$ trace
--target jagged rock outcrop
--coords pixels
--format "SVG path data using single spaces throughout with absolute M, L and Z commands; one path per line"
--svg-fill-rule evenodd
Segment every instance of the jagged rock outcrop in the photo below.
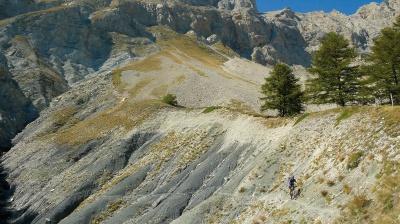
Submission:
M 360 8 L 355 14 L 347 16 L 337 11 L 334 11 L 330 13 L 319 12 L 301 13 L 295 13 L 292 11 L 287 9 L 280 12 L 267 13 L 265 17 L 269 19 L 273 19 L 278 17 L 285 12 L 293 15 L 290 20 L 292 24 L 296 25 L 307 44 L 306 48 L 308 52 L 314 52 L 318 47 L 321 39 L 325 33 L 332 32 L 337 32 L 344 35 L 348 39 L 362 52 L 366 52 L 373 43 L 373 39 L 379 34 L 381 29 L 391 25 L 397 16 L 400 15 L 400 1 L 396 0 L 386 0 L 379 4 L 375 3 L 371 3 Z
M 11 147 L 11 139 L 19 132 L 29 123 L 35 119 L 38 115 L 35 108 L 27 98 L 26 98 L 16 82 L 12 78 L 8 71 L 8 67 L 6 59 L 1 53 L 0 55 L 0 151 L 7 150 Z
M 253 52 L 252 57 L 253 61 L 263 64 L 275 64 L 278 62 L 282 62 L 290 64 L 299 64 L 307 67 L 310 63 L 311 57 L 305 50 L 308 44 L 301 33 L 298 28 L 298 23 L 299 19 L 295 13 L 289 9 L 285 9 L 269 17 L 265 17 L 265 22 L 271 24 L 271 34 L 273 36 L 268 44 L 262 47 L 256 47 Z

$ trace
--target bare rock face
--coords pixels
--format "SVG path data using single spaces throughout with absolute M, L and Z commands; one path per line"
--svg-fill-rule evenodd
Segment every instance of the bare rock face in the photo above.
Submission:
M 7 52 L 11 69 L 10 71 L 13 75 L 13 79 L 16 80 L 25 96 L 29 98 L 35 107 L 40 111 L 46 108 L 50 104 L 51 99 L 59 95 L 64 92 L 69 88 L 67 83 L 63 77 L 54 69 L 45 62 L 41 60 L 26 38 L 18 36 L 11 41 L 12 45 Z
M 0 151 L 9 149 L 11 146 L 11 139 L 19 132 L 29 123 L 35 119 L 38 115 L 36 110 L 29 100 L 25 97 L 23 93 L 20 89 L 18 85 L 12 78 L 9 73 L 6 58 L 0 54 Z
M 308 66 L 310 62 L 310 55 L 305 50 L 307 43 L 298 28 L 299 23 L 298 22 L 299 19 L 293 11 L 289 9 L 284 9 L 278 13 L 264 17 L 265 21 L 271 25 L 271 40 L 266 46 L 255 48 L 252 55 L 252 59 L 257 62 L 263 64 L 274 64 L 278 62 L 284 62 L 290 64 L 299 64 L 304 66 Z
M 307 51 L 311 52 L 317 49 L 320 41 L 324 34 L 330 32 L 337 32 L 344 35 L 347 39 L 351 40 L 352 44 L 362 52 L 368 51 L 370 47 L 373 43 L 373 39 L 379 34 L 381 29 L 391 25 L 395 19 L 400 13 L 400 2 L 397 0 L 388 0 L 380 4 L 372 3 L 361 7 L 355 14 L 348 16 L 336 11 L 330 13 L 316 12 L 301 14 L 302 13 L 296 14 L 298 18 L 296 19 L 298 28 L 308 44 Z

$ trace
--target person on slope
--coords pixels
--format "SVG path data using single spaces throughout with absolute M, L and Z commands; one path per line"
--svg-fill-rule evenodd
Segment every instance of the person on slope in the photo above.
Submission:
M 295 196 L 296 180 L 294 176 L 291 176 L 288 181 L 289 192 L 291 200 L 292 198 L 293 200 Z

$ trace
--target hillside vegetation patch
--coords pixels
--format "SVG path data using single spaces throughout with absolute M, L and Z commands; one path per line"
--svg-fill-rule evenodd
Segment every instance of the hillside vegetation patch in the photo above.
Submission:
M 221 107 L 219 106 L 211 106 L 206 108 L 205 108 L 202 113 L 206 113 L 204 114 L 209 113 L 210 113 L 216 110 L 221 109 Z
M 352 153 L 350 156 L 349 156 L 347 164 L 347 168 L 351 170 L 352 169 L 353 169 L 357 168 L 362 159 L 362 158 L 364 154 L 364 153 L 360 151 Z
M 342 110 L 336 119 L 336 126 L 340 124 L 343 121 L 349 118 L 355 114 L 356 113 L 360 111 L 360 107 L 350 107 L 346 108 L 342 109 Z
M 140 124 L 144 121 L 156 111 L 164 106 L 157 101 L 141 101 L 143 102 L 129 103 L 122 103 L 110 109 L 97 113 L 90 117 L 84 120 L 79 122 L 68 128 L 55 133 L 55 142 L 59 144 L 64 144 L 74 146 L 82 145 L 92 140 L 101 138 L 107 136 L 110 131 L 120 128 L 125 131 L 127 131 Z

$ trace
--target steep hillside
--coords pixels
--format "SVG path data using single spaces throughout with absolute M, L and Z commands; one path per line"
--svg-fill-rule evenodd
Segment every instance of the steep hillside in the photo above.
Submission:
M 327 223 L 342 222 L 353 223 L 376 222 L 385 219 L 389 223 L 397 222 L 399 192 L 397 186 L 399 168 L 399 107 L 357 107 L 306 114 L 296 118 L 269 118 L 254 112 L 259 105 L 257 88 L 263 80 L 267 68 L 236 57 L 236 53 L 220 44 L 207 46 L 191 34 L 179 34 L 162 26 L 155 26 L 146 30 L 158 39 L 134 51 L 145 52 L 147 56 L 120 65 L 112 71 L 101 72 L 76 85 L 68 91 L 54 99 L 50 107 L 42 111 L 41 116 L 29 125 L 14 140 L 15 146 L 3 156 L 2 163 L 8 174 L 6 178 L 13 192 L 7 209 L 12 212 L 9 222 L 14 223 L 264 223 Z M 290 200 L 287 190 L 286 179 L 292 174 L 298 178 L 301 192 L 297 200 Z M 162 103 L 159 98 L 167 93 L 176 93 L 181 107 L 173 107 Z
M 389 0 L 379 5 L 371 4 L 360 9 L 355 15 L 347 16 L 335 12 L 330 14 L 320 13 L 298 14 L 288 10 L 264 14 L 257 13 L 255 0 L 150 0 L 60 0 L 32 1 L 28 0 L 14 1 L 5 0 L 0 3 L 0 50 L 6 57 L 12 79 L 16 81 L 26 98 L 30 101 L 37 111 L 41 111 L 50 105 L 53 99 L 87 77 L 115 69 L 121 65 L 148 55 L 154 51 L 146 46 L 153 46 L 157 38 L 147 28 L 155 26 L 166 26 L 181 34 L 189 33 L 195 36 L 205 44 L 212 45 L 220 42 L 235 51 L 238 55 L 264 65 L 270 65 L 280 61 L 293 65 L 309 66 L 311 58 L 310 54 L 317 46 L 324 33 L 331 31 L 337 31 L 346 35 L 362 51 L 368 50 L 372 40 L 382 27 L 390 24 L 399 10 L 399 1 Z M 29 120 L 21 120 L 20 123 L 27 123 Z M 250 102 L 254 106 L 256 102 Z
M 325 14 L 320 13 L 300 14 L 285 10 L 264 15 L 257 13 L 254 0 L 65 0 L 23 1 L 1 1 L 0 6 L 0 133 L 0 149 L 9 151 L 2 156 L 0 167 L 0 222 L 27 223 L 248 223 L 398 223 L 400 193 L 397 184 L 399 180 L 400 107 L 356 107 L 315 112 L 292 118 L 273 118 L 260 113 L 260 86 L 272 68 L 261 64 L 273 64 L 280 60 L 293 65 L 295 75 L 304 83 L 309 76 L 303 65 L 310 64 L 310 55 L 322 35 L 333 28 L 351 38 L 358 32 L 363 34 L 352 42 L 361 49 L 367 50 L 371 39 L 378 30 L 390 22 L 398 11 L 398 1 L 390 0 L 380 5 L 366 6 L 356 14 L 348 17 L 337 13 Z M 289 200 L 286 181 L 291 174 L 299 179 L 300 195 L 296 200 Z M 175 107 L 162 103 L 161 98 L 167 94 L 176 94 L 179 106 Z
M 379 222 L 384 217 L 389 223 L 397 221 L 399 192 L 396 184 L 399 168 L 397 161 L 399 156 L 399 107 L 368 107 L 352 108 L 308 114 L 292 119 L 268 118 L 228 108 L 198 109 L 170 107 L 155 100 L 143 100 L 132 94 L 123 99 L 118 87 L 113 86 L 111 74 L 92 78 L 58 98 L 50 108 L 44 111 L 41 117 L 29 125 L 16 139 L 16 146 L 3 157 L 3 163 L 9 174 L 7 180 L 15 189 L 11 209 L 16 210 L 15 223 L 170 223 L 251 223 L 314 222 L 331 223 L 335 220 L 362 223 L 366 220 Z M 302 191 L 297 200 L 290 200 L 286 188 L 286 178 L 292 174 L 298 177 Z
M 285 31 L 266 22 L 256 13 L 255 1 L 248 0 L 229 1 L 225 0 L 215 1 L 180 1 L 176 0 L 164 1 L 122 0 L 75 0 L 69 1 L 56 0 L 52 1 L 1 1 L 0 6 L 0 51 L 5 55 L 11 77 L 16 82 L 23 93 L 38 111 L 45 109 L 55 97 L 66 91 L 71 87 L 88 76 L 112 70 L 133 60 L 137 60 L 152 53 L 155 50 L 146 47 L 153 46 L 157 38 L 147 28 L 158 25 L 166 26 L 181 34 L 190 33 L 206 44 L 212 45 L 220 42 L 231 48 L 238 54 L 249 59 L 254 47 L 268 44 L 272 45 L 274 37 L 271 33 L 280 33 Z M 293 58 L 306 58 L 307 53 L 303 51 L 299 54 L 293 53 Z M 285 59 L 279 52 L 273 57 Z M 287 59 L 289 63 L 298 64 L 295 60 Z M 27 119 L 21 119 L 19 123 L 28 123 Z M 14 131 L 6 134 L 13 137 Z M 16 126 L 12 129 L 21 129 Z
M 9 72 L 6 60 L 4 56 L 0 53 L 0 122 L 0 152 L 8 149 L 12 146 L 10 140 L 19 132 L 30 122 L 34 120 L 38 115 L 36 110 L 34 107 L 24 95 L 16 82 L 12 78 Z

